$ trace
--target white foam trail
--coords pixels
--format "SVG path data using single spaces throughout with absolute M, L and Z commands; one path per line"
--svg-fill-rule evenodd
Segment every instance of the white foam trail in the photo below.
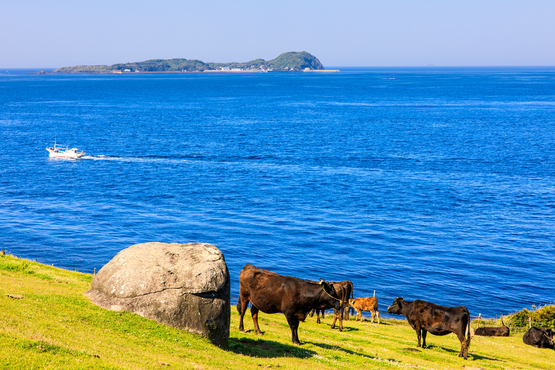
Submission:
M 87 155 L 80 158 L 81 159 L 87 159 L 97 161 L 110 161 L 133 162 L 172 162 L 176 163 L 189 162 L 189 159 L 182 159 L 160 158 L 133 157 L 127 157 L 105 156 L 104 155 L 94 156 Z
M 81 157 L 81 159 L 100 160 L 123 160 L 126 158 L 120 157 L 116 157 L 106 156 L 102 155 L 98 156 L 84 155 L 86 156 Z

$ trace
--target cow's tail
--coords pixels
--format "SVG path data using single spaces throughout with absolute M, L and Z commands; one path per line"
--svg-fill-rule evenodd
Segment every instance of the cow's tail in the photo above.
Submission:
M 237 302 L 237 309 L 239 314 L 242 315 L 241 306 L 241 298 L 239 295 Z
M 350 303 L 348 307 L 350 315 L 353 315 L 354 314 L 354 310 L 352 306 L 350 306 Z M 351 285 L 351 298 L 354 299 L 354 288 L 352 282 Z

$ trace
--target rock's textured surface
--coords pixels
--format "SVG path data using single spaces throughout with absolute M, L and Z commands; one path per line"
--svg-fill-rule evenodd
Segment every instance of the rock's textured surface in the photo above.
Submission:
M 134 245 L 120 252 L 106 265 L 98 273 L 93 280 L 90 290 L 85 293 L 95 304 L 110 310 L 126 310 L 171 326 L 182 328 L 207 337 L 216 345 L 227 349 L 230 323 L 230 281 L 227 266 L 223 255 L 219 249 L 212 245 L 203 243 L 171 244 L 154 242 Z

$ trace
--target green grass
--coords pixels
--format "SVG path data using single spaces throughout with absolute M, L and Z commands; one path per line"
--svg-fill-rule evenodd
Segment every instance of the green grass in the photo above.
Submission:
M 92 304 L 83 294 L 90 286 L 92 275 L 69 271 L 6 255 L 0 257 L 0 368 L 11 369 L 158 369 L 162 368 L 187 369 L 379 369 L 398 368 L 459 369 L 465 366 L 487 369 L 554 369 L 555 351 L 530 347 L 522 343 L 522 333 L 506 338 L 473 337 L 467 362 L 457 356 L 461 346 L 453 334 L 442 337 L 427 335 L 428 349 L 416 349 L 416 334 L 403 320 L 382 320 L 380 325 L 364 322 L 345 321 L 343 332 L 330 329 L 331 316 L 327 315 L 322 324 L 316 324 L 316 318 L 307 318 L 306 322 L 300 324 L 299 335 L 302 346 L 291 345 L 291 333 L 283 315 L 260 314 L 260 323 L 264 336 L 254 335 L 250 312 L 245 318 L 246 333 L 238 332 L 238 314 L 232 306 L 230 349 L 226 351 L 213 345 L 207 340 L 184 331 L 165 326 L 131 313 L 107 311 Z M 23 295 L 23 299 L 11 299 L 8 295 Z

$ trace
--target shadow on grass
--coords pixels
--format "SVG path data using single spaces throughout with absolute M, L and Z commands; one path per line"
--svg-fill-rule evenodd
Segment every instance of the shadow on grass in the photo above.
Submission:
M 344 326 L 342 330 L 343 332 L 360 331 L 360 329 L 352 327 L 346 326 Z M 331 328 L 331 324 L 326 325 L 325 323 L 324 326 L 331 330 L 334 330 L 339 331 L 339 327 L 337 325 L 335 328 Z
M 256 340 L 248 338 L 229 338 L 229 351 L 247 356 L 263 358 L 292 357 L 304 359 L 312 357 L 318 353 L 305 349 L 300 346 L 282 344 L 277 342 L 260 339 Z
M 328 350 L 334 350 L 343 352 L 347 354 L 352 355 L 358 356 L 364 358 L 375 360 L 383 360 L 383 359 L 376 356 L 373 356 L 356 352 L 342 347 L 336 346 L 320 343 L 316 343 L 307 341 L 303 343 L 311 344 L 318 347 Z M 402 362 L 396 359 L 391 358 L 386 360 L 391 361 L 393 361 L 397 363 L 401 363 Z
M 382 326 L 382 325 L 386 326 L 390 326 L 393 325 L 393 324 L 382 321 L 380 323 L 374 322 L 373 322 L 370 320 L 365 319 L 362 321 L 359 320 L 358 322 L 368 324 L 378 325 Z
M 351 327 L 343 327 L 342 331 L 345 332 L 355 332 L 360 331 L 360 329 Z M 338 328 L 333 329 L 329 328 L 332 330 L 338 330 Z
M 486 357 L 488 356 L 483 356 L 475 354 L 472 354 L 469 350 L 469 359 L 471 356 L 473 360 L 487 360 L 491 361 L 506 362 L 504 361 L 496 358 Z
M 452 349 L 439 346 L 432 344 L 428 344 L 427 346 L 422 349 L 439 350 L 451 353 L 457 353 L 457 354 L 461 351 L 459 351 Z
M 470 347 L 468 354 L 470 359 L 471 356 L 474 360 L 486 360 L 502 362 L 502 360 L 496 358 L 492 358 L 475 354 L 472 353 L 471 349 Z M 439 346 L 433 345 L 428 344 L 426 348 L 426 349 L 439 350 L 455 354 L 459 355 L 460 351 L 458 350 L 454 350 L 452 349 Z
M 405 351 L 416 352 L 420 352 L 422 351 L 416 348 L 406 347 L 408 348 L 402 348 L 401 350 Z

